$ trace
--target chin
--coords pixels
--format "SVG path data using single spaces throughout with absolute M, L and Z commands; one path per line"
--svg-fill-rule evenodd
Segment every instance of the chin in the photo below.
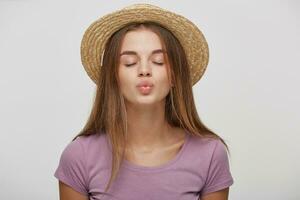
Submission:
M 148 96 L 141 96 L 134 98 L 136 99 L 131 99 L 130 103 L 132 104 L 139 105 L 154 105 L 160 102 L 159 101 L 159 100 L 154 97 L 155 96 L 150 96 L 150 95 Z

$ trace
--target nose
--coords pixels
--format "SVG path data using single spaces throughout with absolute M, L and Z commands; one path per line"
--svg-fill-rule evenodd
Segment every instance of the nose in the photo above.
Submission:
M 151 76 L 152 72 L 151 73 L 151 68 L 147 62 L 141 62 L 141 63 L 138 69 L 138 76 Z

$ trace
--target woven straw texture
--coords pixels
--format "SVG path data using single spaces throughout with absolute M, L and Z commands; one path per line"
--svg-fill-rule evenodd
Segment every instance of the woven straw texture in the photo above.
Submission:
M 112 34 L 127 24 L 133 22 L 139 22 L 152 21 L 160 24 L 171 31 L 178 39 L 183 47 L 187 57 L 190 68 L 192 85 L 194 85 L 203 75 L 208 63 L 209 57 L 208 45 L 204 36 L 195 24 L 186 18 L 180 15 L 161 8 L 150 4 L 134 4 L 132 5 L 105 15 L 92 23 L 86 30 L 81 41 L 81 61 L 89 77 L 96 83 L 98 78 L 99 70 L 101 70 L 101 63 L 102 57 L 106 43 Z

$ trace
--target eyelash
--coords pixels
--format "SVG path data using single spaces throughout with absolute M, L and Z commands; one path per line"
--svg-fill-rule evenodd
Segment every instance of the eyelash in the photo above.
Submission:
M 131 64 L 125 64 L 126 68 L 127 67 L 137 64 L 135 63 Z M 165 63 L 161 63 L 153 62 L 155 64 L 160 65 L 160 66 L 164 64 Z

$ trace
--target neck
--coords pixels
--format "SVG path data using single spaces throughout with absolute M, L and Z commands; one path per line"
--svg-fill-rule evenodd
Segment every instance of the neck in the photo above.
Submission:
M 164 104 L 158 104 L 154 105 L 140 107 L 136 106 L 136 105 L 131 107 L 127 105 L 128 130 L 127 145 L 132 148 L 151 149 L 156 147 L 163 146 L 168 140 L 168 139 L 172 137 L 171 132 L 172 132 L 172 128 L 167 122 L 165 118 Z

